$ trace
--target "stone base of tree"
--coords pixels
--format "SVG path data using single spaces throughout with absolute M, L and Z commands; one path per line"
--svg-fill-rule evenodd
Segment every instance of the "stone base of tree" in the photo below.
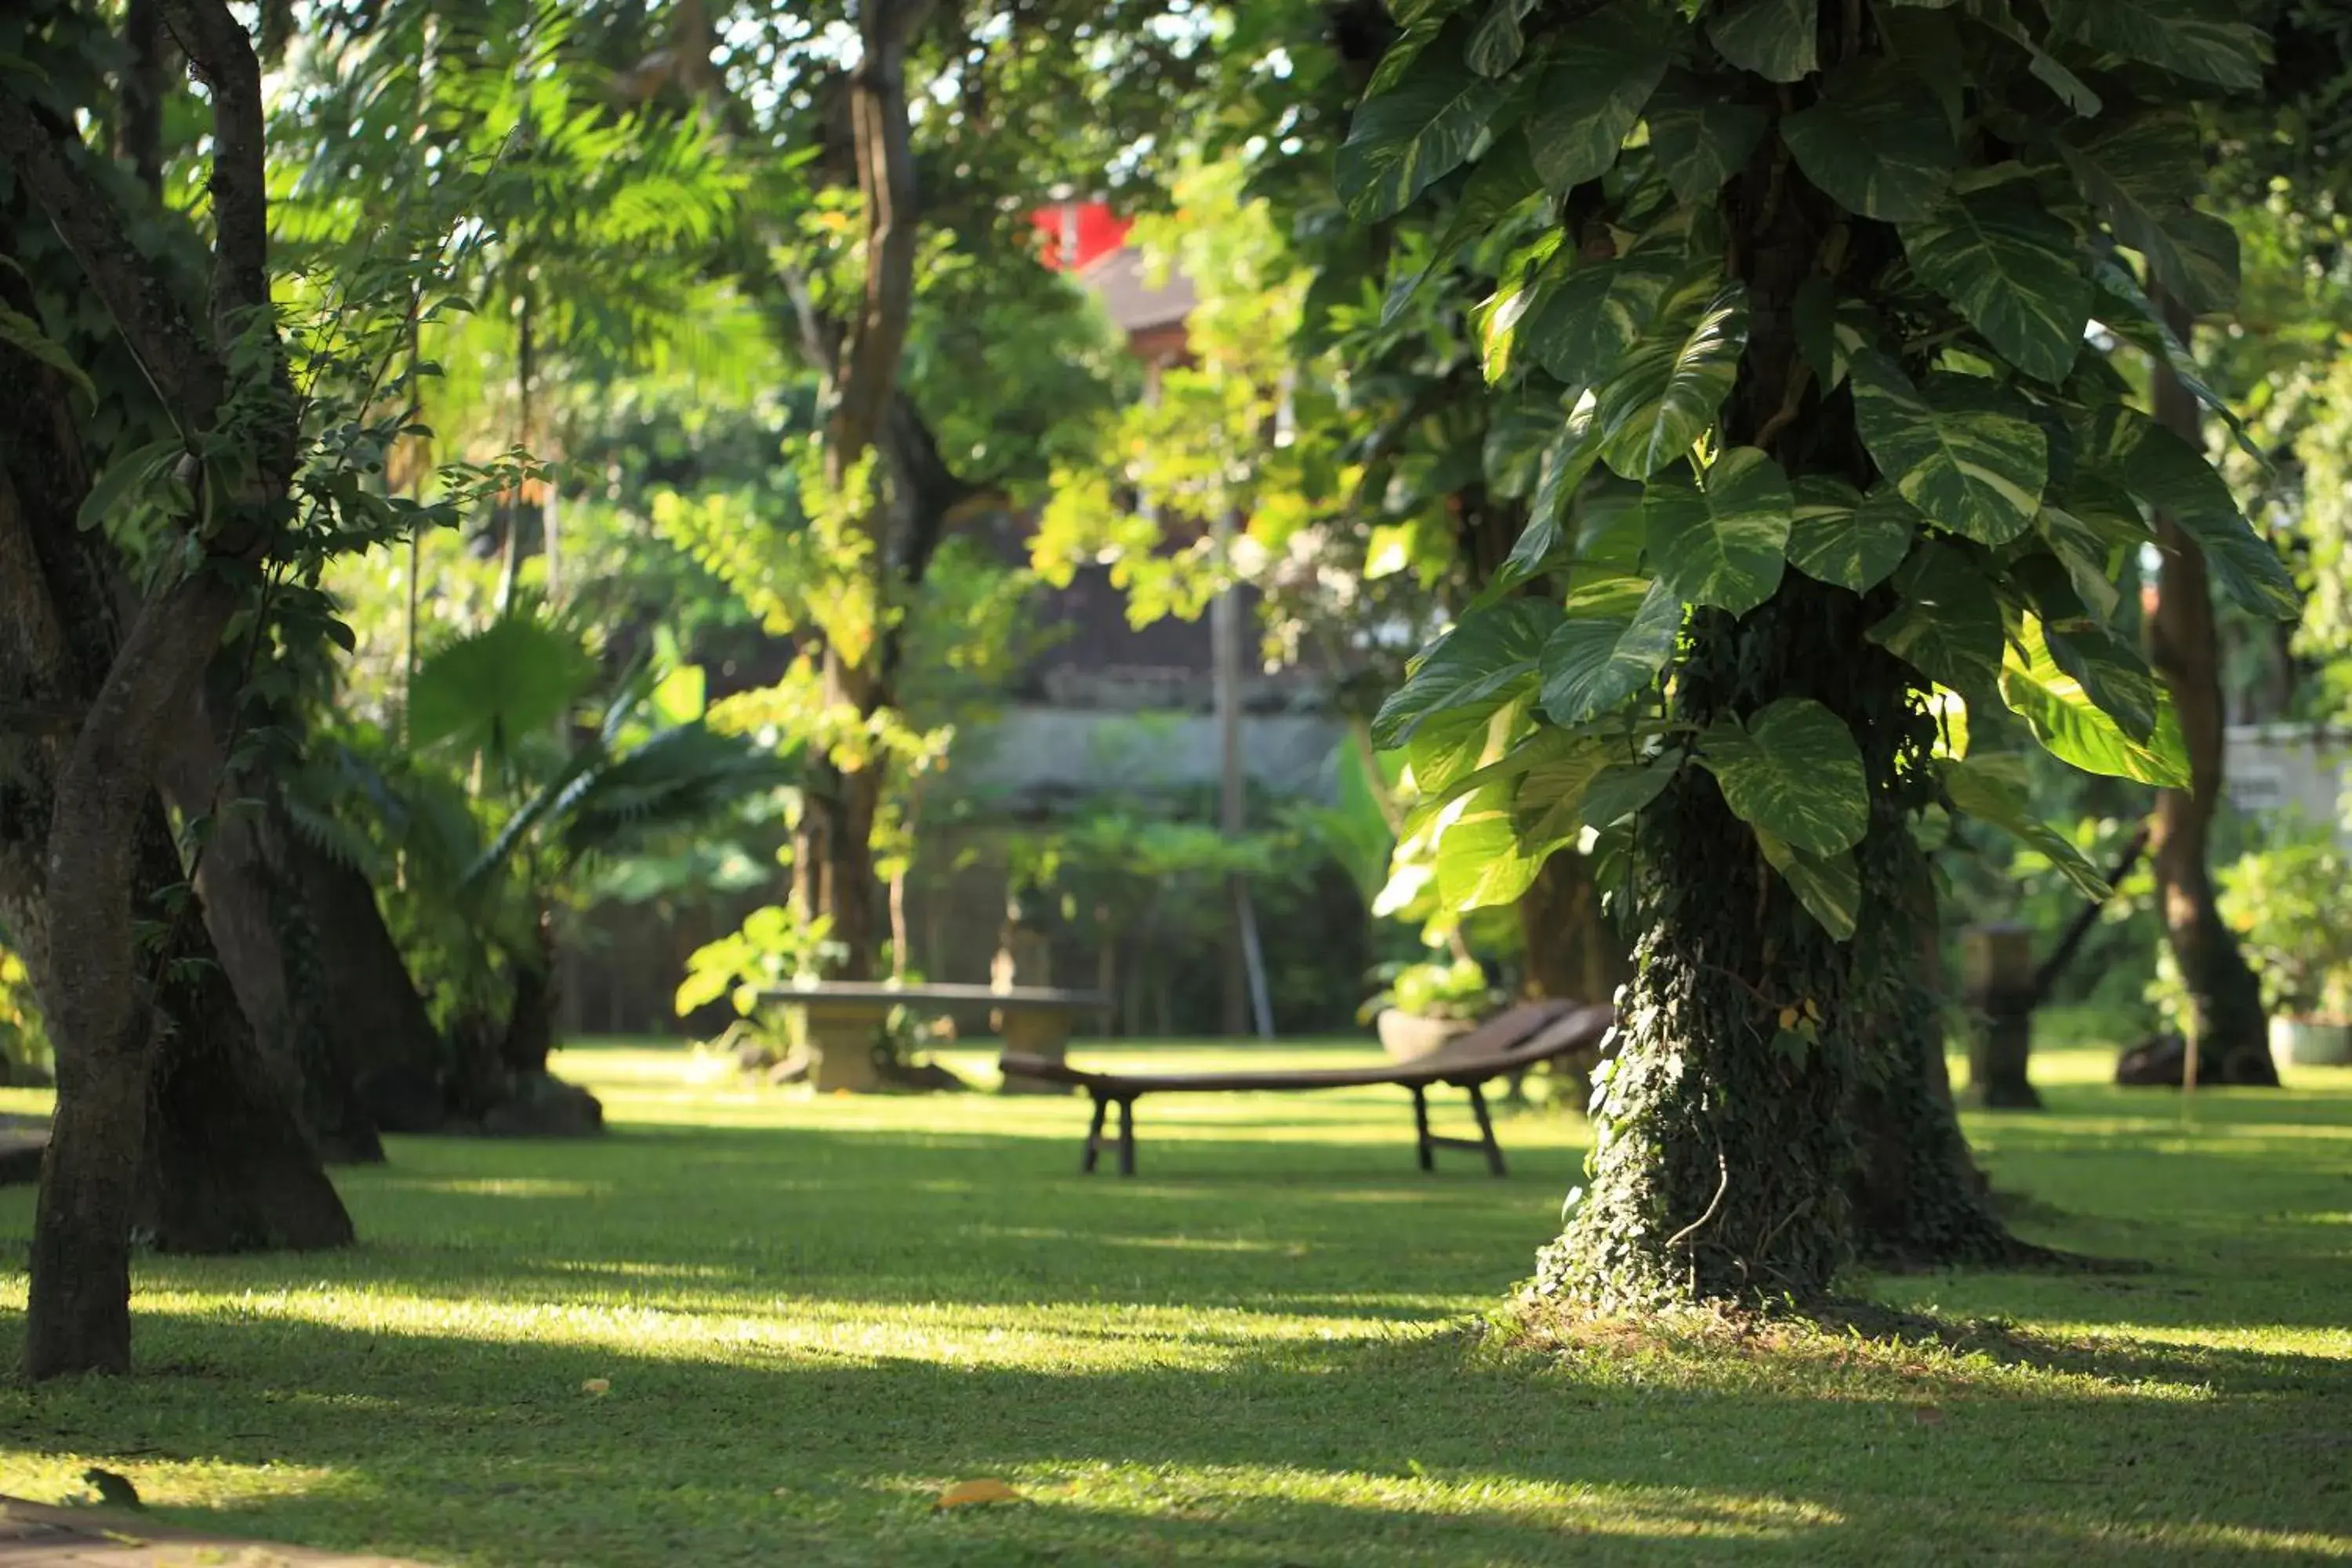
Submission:
M 482 1131 L 488 1135 L 508 1137 L 591 1137 L 605 1131 L 602 1103 L 588 1090 L 542 1073 L 517 1078 L 509 1097 L 489 1109 L 482 1117 Z

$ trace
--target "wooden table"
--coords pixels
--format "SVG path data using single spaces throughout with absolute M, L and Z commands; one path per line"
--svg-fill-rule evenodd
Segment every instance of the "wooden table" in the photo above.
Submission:
M 984 1007 L 995 1015 L 1007 1051 L 1055 1062 L 1064 1061 L 1076 1015 L 1108 1012 L 1110 999 L 1099 994 L 1045 987 L 993 987 L 977 984 L 823 982 L 810 985 L 766 989 L 760 994 L 762 1002 L 785 1007 L 796 1038 L 811 1058 L 809 1081 L 818 1092 L 870 1090 L 880 1086 L 874 1060 L 874 1045 L 893 1007 L 905 1006 L 933 1015 Z M 1069 1084 L 1007 1076 L 1005 1093 L 1068 1093 Z

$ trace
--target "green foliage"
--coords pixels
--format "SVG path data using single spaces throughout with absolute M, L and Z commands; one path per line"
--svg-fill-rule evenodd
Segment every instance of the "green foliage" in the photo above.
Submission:
M 825 917 L 804 918 L 788 907 L 770 905 L 753 910 L 735 931 L 695 950 L 688 958 L 685 977 L 676 992 L 675 1007 L 681 1017 L 724 997 L 744 1018 L 755 1016 L 765 1005 L 761 992 L 786 988 L 801 981 L 818 979 L 838 946 L 831 939 L 831 921 Z
M 1434 645 L 1382 712 L 1379 738 L 1433 754 L 1433 726 L 1472 767 L 1504 768 L 1549 725 L 1581 726 L 1620 711 L 1637 730 L 1668 674 L 1672 604 L 1748 613 L 1775 594 L 1785 564 L 1849 592 L 1894 595 L 1868 634 L 1931 683 L 2014 710 L 2033 737 L 2073 763 L 2156 784 L 2184 778 L 2179 734 L 2129 637 L 2116 567 L 2148 535 L 2141 509 L 2163 507 L 2199 540 L 2223 589 L 2250 613 L 2277 618 L 2296 608 L 2284 568 L 2197 454 L 2124 404 L 2128 381 L 2092 356 L 2084 337 L 2095 300 L 2129 300 L 2131 250 L 2173 294 L 2213 309 L 2235 291 L 2235 251 L 2226 226 L 2190 205 L 2194 123 L 2147 66 L 2217 85 L 2243 85 L 2263 58 L 2252 28 L 2200 21 L 2152 6 L 2063 7 L 2046 16 L 1885 5 L 1853 8 L 1839 27 L 1806 0 L 1685 6 L 1682 25 L 1623 5 L 1565 28 L 1528 13 L 1520 47 L 1468 58 L 1457 28 L 1424 28 L 1389 58 L 1349 138 L 1358 215 L 1391 211 L 1421 192 L 1513 169 L 1524 136 L 1531 166 L 1486 203 L 1505 211 L 1514 188 L 1561 229 L 1535 223 L 1484 308 L 1484 368 L 1505 387 L 1592 387 L 1588 414 L 1560 418 L 1515 563 L 1523 576 L 1574 557 L 1561 519 L 1594 459 L 1642 481 L 1636 552 L 1573 594 L 1564 618 L 1537 601 L 1479 607 Z M 1847 384 L 1868 468 L 1809 466 L 1780 430 L 1818 414 L 1800 385 L 1758 449 L 1731 438 L 1725 405 L 1752 353 L 1749 306 L 1721 237 L 1744 209 L 1717 205 L 1720 187 L 1769 167 L 1773 183 L 1799 179 L 1843 213 L 1794 300 L 1799 341 L 1821 388 Z M 1862 773 L 1852 749 L 1776 761 L 1776 726 L 1664 740 L 1709 762 L 1769 858 L 1831 925 L 1849 925 L 1850 851 L 1863 832 Z M 1554 767 L 1521 777 L 1507 809 L 1489 773 L 1451 826 L 1515 868 L 1577 809 L 1600 770 Z M 1406 106 L 1433 104 L 1446 83 L 1493 150 Z M 1965 794 L 2003 825 L 2031 832 L 2018 802 L 1970 776 Z M 1559 85 L 1585 53 L 1606 45 L 1612 67 L 1573 95 Z M 2130 341 L 2169 361 L 2177 349 L 2138 312 L 2126 311 Z M 1482 879 L 1479 899 L 1518 886 L 1517 868 Z M 1528 793 L 1537 776 L 1565 793 L 1549 806 Z M 1532 680 L 1543 705 L 1511 719 Z
M 2220 913 L 2240 940 L 2241 949 L 2262 978 L 2267 1005 L 2284 1016 L 2352 1023 L 2352 921 L 2344 916 L 2343 891 L 2352 881 L 2352 856 L 2347 855 L 2340 835 L 2329 826 L 2294 824 L 2273 830 L 2264 844 L 2218 870 Z
M 1377 973 L 1385 988 L 1367 1000 L 1359 1013 L 1359 1021 L 1370 1022 L 1381 1012 L 1391 1007 L 1412 1017 L 1474 1020 L 1494 1010 L 1503 998 L 1489 984 L 1485 968 L 1475 958 L 1464 957 L 1443 963 L 1433 961 L 1382 966 Z
M 33 994 L 31 977 L 20 955 L 0 946 L 0 1059 L 5 1059 L 11 1084 L 39 1080 L 53 1069 L 54 1052 L 37 998 Z

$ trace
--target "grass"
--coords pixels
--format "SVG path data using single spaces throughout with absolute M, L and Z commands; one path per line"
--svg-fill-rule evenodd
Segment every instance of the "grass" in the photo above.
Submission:
M 1408 1113 L 1396 1091 L 1144 1101 L 1139 1179 L 1076 1175 L 1083 1101 L 1012 1098 L 813 1100 L 693 1078 L 682 1052 L 573 1051 L 560 1065 L 605 1095 L 615 1135 L 576 1146 L 403 1139 L 386 1167 L 341 1174 L 365 1243 L 346 1255 L 141 1263 L 139 1378 L 0 1393 L 0 1490 L 54 1501 L 94 1462 L 129 1474 L 168 1521 L 445 1563 L 1544 1563 L 1564 1562 L 2304 1562 L 2352 1556 L 2352 1073 L 2305 1073 L 2289 1094 L 2123 1092 L 2104 1086 L 2105 1054 L 2044 1056 L 2045 1113 L 1975 1119 L 1970 1131 L 2035 1239 L 2156 1266 L 2133 1276 L 1958 1275 L 1857 1281 L 1889 1304 L 2017 1326 L 1952 1351 L 1796 1334 L 1777 1344 L 1586 1336 L 1553 1352 L 1498 1349 L 1460 1331 L 1524 1275 L 1579 1167 L 1580 1123 L 1543 1114 L 1504 1123 L 1514 1173 L 1496 1184 L 1459 1154 L 1433 1179 L 1413 1170 Z M 1013 1483 L 1024 1503 L 939 1510 L 944 1484 L 988 1476 Z M 30 1196 L 0 1193 L 0 1238 L 21 1258 Z M 22 1276 L 0 1276 L 0 1355 L 21 1326 Z

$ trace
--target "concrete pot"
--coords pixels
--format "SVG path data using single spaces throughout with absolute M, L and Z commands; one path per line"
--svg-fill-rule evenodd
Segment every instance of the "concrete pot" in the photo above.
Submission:
M 2352 1064 L 2352 1025 L 2314 1019 L 2274 1016 L 2268 1021 L 2269 1043 L 2274 1063 L 2280 1067 L 2339 1066 Z
M 1395 1061 L 1411 1061 L 1433 1052 L 1471 1029 L 1475 1025 L 1466 1021 L 1410 1015 L 1394 1008 L 1384 1009 L 1376 1016 L 1376 1030 L 1386 1053 Z

